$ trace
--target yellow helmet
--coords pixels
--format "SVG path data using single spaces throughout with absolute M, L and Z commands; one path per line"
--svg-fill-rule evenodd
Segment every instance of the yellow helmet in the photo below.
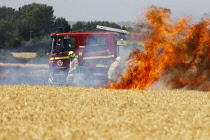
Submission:
M 74 51 L 69 51 L 68 53 L 69 57 L 75 57 L 75 55 Z
M 119 56 L 115 59 L 118 61 L 122 60 L 121 59 L 121 57 Z

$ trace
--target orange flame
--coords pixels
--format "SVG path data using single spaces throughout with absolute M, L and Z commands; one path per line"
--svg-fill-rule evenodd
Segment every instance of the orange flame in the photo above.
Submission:
M 210 31 L 209 27 L 210 23 L 210 19 L 207 17 L 203 18 L 201 22 L 197 24 L 190 23 L 190 19 L 185 18 L 181 18 L 178 22 L 172 22 L 170 17 L 170 13 L 166 10 L 162 8 L 158 8 L 153 6 L 148 9 L 145 15 L 148 21 L 148 30 L 146 35 L 148 39 L 144 45 L 144 52 L 136 50 L 130 55 L 129 62 L 126 74 L 120 77 L 120 81 L 110 85 L 109 88 L 114 89 L 138 89 L 159 88 L 163 88 L 170 87 L 170 89 L 178 88 L 182 88 L 198 90 L 210 90 L 209 84 L 210 72 Z M 158 87 L 156 83 L 161 83 L 158 81 L 162 81 L 162 87 Z

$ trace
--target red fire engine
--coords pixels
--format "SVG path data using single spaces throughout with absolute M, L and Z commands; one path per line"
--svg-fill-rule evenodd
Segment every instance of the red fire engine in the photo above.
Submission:
M 98 29 L 108 30 L 112 32 L 77 32 L 59 33 L 55 33 L 51 34 L 52 41 L 51 54 L 49 57 L 49 83 L 58 84 L 65 84 L 66 79 L 69 67 L 69 59 L 68 52 L 73 50 L 78 57 L 79 67 L 76 74 L 75 72 L 75 81 L 72 81 L 72 85 L 83 86 L 98 86 L 102 85 L 106 83 L 107 76 L 107 72 L 109 68 L 110 64 L 114 62 L 116 57 L 121 56 L 121 53 L 124 54 L 129 52 L 125 50 L 127 45 L 128 47 L 128 42 L 121 40 L 122 34 L 126 35 L 129 32 L 122 30 L 101 26 L 97 26 Z M 120 49 L 123 45 L 125 49 Z

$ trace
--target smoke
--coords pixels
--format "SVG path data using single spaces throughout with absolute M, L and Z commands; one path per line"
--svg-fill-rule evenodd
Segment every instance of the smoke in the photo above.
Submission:
M 41 66 L 37 67 L 36 65 L 31 66 L 27 66 L 27 64 L 20 64 L 20 66 L 16 65 L 8 64 L 1 64 L 0 69 L 1 74 L 0 77 L 0 84 L 3 85 L 5 84 L 10 85 L 17 85 L 21 84 L 34 85 L 42 85 L 47 83 L 47 79 L 46 75 L 48 72 L 47 68 L 44 67 L 46 66 L 40 67 Z M 10 66 L 11 65 L 13 66 Z
M 47 56 L 39 57 L 35 57 L 34 53 L 32 54 L 24 52 L 20 53 L 14 53 L 12 49 L 11 51 L 13 55 L 8 55 L 3 58 L 5 59 L 1 61 L 4 63 L 0 63 L 0 85 L 18 85 L 22 84 L 33 85 L 43 85 L 47 84 L 48 72 L 48 58 Z

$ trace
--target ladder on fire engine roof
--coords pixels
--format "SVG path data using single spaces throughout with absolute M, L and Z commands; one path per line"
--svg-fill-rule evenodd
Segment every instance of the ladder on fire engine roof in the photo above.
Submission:
M 128 34 L 129 32 L 125 30 L 113 28 L 99 25 L 97 25 L 96 28 L 99 29 L 110 31 L 119 33 Z

